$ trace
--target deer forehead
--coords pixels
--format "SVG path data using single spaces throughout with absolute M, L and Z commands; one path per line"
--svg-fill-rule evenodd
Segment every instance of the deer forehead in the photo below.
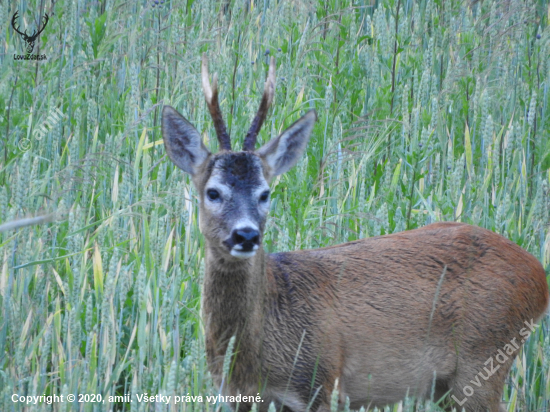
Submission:
M 222 192 L 224 196 L 229 197 L 232 193 L 249 194 L 257 194 L 269 189 L 267 181 L 264 174 L 264 168 L 261 159 L 256 154 L 249 152 L 231 152 L 215 156 L 211 161 L 208 168 L 210 173 L 204 187 L 205 190 L 214 188 Z

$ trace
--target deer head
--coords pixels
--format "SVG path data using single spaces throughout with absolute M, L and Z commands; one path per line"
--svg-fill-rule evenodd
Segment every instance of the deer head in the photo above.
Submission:
M 265 223 L 270 204 L 270 181 L 276 176 L 285 172 L 297 163 L 304 151 L 317 116 L 314 110 L 308 112 L 277 137 L 254 151 L 258 133 L 267 115 L 268 110 L 273 100 L 275 87 L 275 58 L 271 58 L 268 75 L 259 109 L 244 140 L 243 150 L 238 152 L 232 151 L 229 136 L 223 120 L 218 101 L 217 75 L 210 86 L 206 55 L 202 56 L 202 85 L 208 108 L 212 117 L 221 151 L 216 154 L 210 153 L 203 143 L 200 134 L 191 123 L 170 106 L 164 106 L 162 118 L 162 130 L 165 147 L 172 162 L 181 169 L 191 175 L 200 199 L 200 211 L 199 222 L 201 231 L 207 240 L 208 246 L 229 257 L 240 258 L 249 258 L 254 256 L 261 245 Z
M 49 17 L 47 13 L 45 13 L 44 18 L 44 23 L 41 28 L 37 30 L 33 30 L 33 34 L 29 36 L 26 31 L 22 33 L 17 26 L 16 28 L 16 21 L 18 17 L 18 11 L 12 16 L 12 26 L 16 32 L 20 34 L 27 45 L 26 50 L 29 55 L 33 51 L 36 40 L 40 34 L 44 29 L 49 21 Z

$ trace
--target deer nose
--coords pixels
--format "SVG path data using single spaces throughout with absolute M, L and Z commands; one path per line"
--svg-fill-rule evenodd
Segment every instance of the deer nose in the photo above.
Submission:
M 244 228 L 233 230 L 232 235 L 232 240 L 235 246 L 239 245 L 241 247 L 241 251 L 246 252 L 254 250 L 254 246 L 259 245 L 260 239 L 260 235 L 259 231 L 251 228 Z

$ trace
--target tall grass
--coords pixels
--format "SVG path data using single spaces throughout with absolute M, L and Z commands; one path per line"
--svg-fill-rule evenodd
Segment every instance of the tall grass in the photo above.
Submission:
M 550 264 L 550 55 L 549 2 L 533 1 L 331 0 L 315 2 L 274 0 L 240 1 L 152 1 L 26 0 L 0 3 L 0 120 L 0 223 L 55 212 L 55 222 L 0 232 L 0 411 L 175 411 L 212 411 L 219 406 L 192 401 L 174 406 L 138 403 L 135 394 L 216 395 L 206 367 L 199 307 L 204 254 L 197 222 L 197 198 L 188 178 L 167 161 L 161 139 L 159 111 L 164 103 L 178 108 L 203 134 L 207 146 L 215 152 L 214 131 L 203 99 L 199 77 L 201 53 L 208 53 L 211 71 L 218 73 L 222 107 L 235 147 L 239 147 L 259 103 L 270 55 L 277 57 L 277 85 L 273 108 L 258 139 L 263 144 L 311 107 L 320 115 L 305 157 L 297 167 L 273 183 L 272 206 L 264 246 L 270 251 L 314 248 L 418 227 L 436 221 L 463 221 L 499 232 L 535 255 L 548 271 Z M 546 317 L 520 353 L 504 389 L 509 411 L 546 411 L 550 405 L 549 326 Z M 13 395 L 74 394 L 133 395 L 133 402 L 38 404 L 30 407 L 11 401 Z M 30 32 L 44 11 L 51 17 L 33 52 L 47 55 L 47 61 L 14 61 L 13 54 L 23 54 L 25 44 L 9 24 L 15 11 L 19 11 L 21 28 Z M 36 132 L 56 108 L 65 115 L 40 138 Z M 385 409 L 412 411 L 413 401 Z M 437 410 L 430 403 L 417 406 L 423 410 Z

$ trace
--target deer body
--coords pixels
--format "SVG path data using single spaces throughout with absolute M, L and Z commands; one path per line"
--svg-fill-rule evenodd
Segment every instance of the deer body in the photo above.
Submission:
M 319 386 L 318 404 L 326 410 L 335 379 L 339 378 L 341 399 L 350 398 L 352 408 L 382 406 L 400 401 L 408 394 L 430 399 L 433 387 L 436 400 L 451 390 L 460 401 L 464 398 L 464 386 L 474 386 L 475 392 L 463 406 L 471 411 L 498 410 L 504 382 L 514 357 L 501 365 L 494 356 L 508 344 L 521 344 L 530 323 L 539 318 L 547 304 L 548 294 L 544 272 L 536 259 L 508 240 L 487 230 L 460 223 L 437 223 L 416 230 L 362 240 L 328 248 L 267 255 L 258 253 L 253 262 L 242 261 L 229 268 L 221 256 L 208 253 L 202 310 L 207 334 L 207 352 L 215 381 L 221 385 L 221 369 L 229 337 L 238 334 L 235 367 L 227 393 L 257 394 L 259 381 L 268 387 L 263 403 L 287 404 L 292 410 L 303 411 Z M 470 383 L 480 373 L 489 379 L 479 388 Z
M 202 301 L 202 315 L 205 327 L 208 365 L 216 384 L 222 387 L 223 362 L 231 336 L 236 336 L 232 372 L 223 382 L 223 392 L 228 395 L 261 395 L 260 411 L 266 410 L 272 400 L 278 407 L 295 412 L 310 410 L 324 412 L 330 410 L 330 397 L 337 380 L 341 404 L 349 397 L 352 408 L 381 406 L 399 401 L 408 395 L 437 400 L 449 394 L 467 411 L 498 411 L 505 380 L 518 349 L 530 331 L 527 327 L 540 318 L 548 304 L 548 288 L 543 268 L 534 257 L 506 239 L 487 230 L 460 223 L 436 223 L 420 229 L 357 241 L 327 248 L 266 255 L 261 245 L 269 203 L 269 181 L 295 164 L 303 152 L 316 118 L 314 111 L 309 112 L 275 139 L 254 152 L 255 139 L 273 97 L 274 65 L 272 61 L 260 109 L 246 138 L 243 152 L 232 152 L 217 100 L 217 87 L 211 89 L 203 56 L 203 86 L 222 149 L 219 154 L 211 154 L 203 145 L 200 135 L 188 121 L 167 105 L 163 112 L 163 136 L 168 154 L 176 165 L 191 175 L 200 199 L 200 228 L 205 238 L 205 273 Z M 494 359 L 500 349 L 508 354 L 501 364 Z M 251 404 L 239 404 L 239 410 L 250 410 Z M 473 393 L 463 392 L 466 385 L 474 388 Z

